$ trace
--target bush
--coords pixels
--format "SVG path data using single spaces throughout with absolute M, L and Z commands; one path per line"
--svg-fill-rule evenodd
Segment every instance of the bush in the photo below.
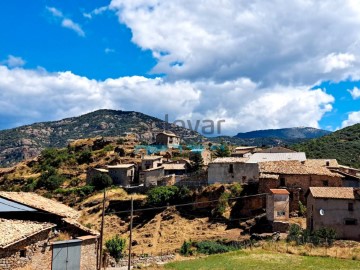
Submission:
M 179 188 L 175 186 L 161 186 L 153 188 L 147 192 L 148 197 L 147 199 L 147 203 L 154 206 L 161 206 L 176 201 L 176 199 L 179 193 Z
M 203 241 L 195 244 L 195 245 L 197 248 L 197 252 L 204 254 L 210 255 L 212 254 L 223 253 L 228 252 L 232 250 L 230 247 L 218 242 L 212 241 Z
M 78 164 L 86 164 L 84 163 L 89 164 L 92 160 L 92 155 L 91 151 L 87 150 L 86 150 L 82 152 L 81 152 L 79 156 L 78 156 L 76 160 L 77 160 Z
M 200 153 L 196 153 L 190 156 L 190 158 L 191 163 L 190 164 L 190 170 L 191 172 L 195 172 L 199 171 L 203 168 L 204 164 L 203 158 L 202 157 Z
M 190 241 L 184 241 L 184 242 L 181 247 L 180 250 L 180 254 L 184 256 L 189 256 L 193 255 L 193 250 L 191 249 L 192 245 L 192 242 Z
M 117 235 L 111 239 L 107 241 L 106 241 L 105 245 L 110 255 L 118 262 L 120 258 L 122 258 L 124 250 L 125 250 L 126 242 L 126 240 L 119 237 L 121 236 Z
M 303 202 L 299 201 L 299 212 L 301 216 L 305 217 L 306 215 L 306 213 L 307 209 L 305 205 L 301 203 Z
M 292 241 L 296 242 L 297 245 L 301 245 L 307 243 L 311 243 L 315 245 L 322 245 L 320 244 L 332 245 L 336 237 L 336 232 L 334 229 L 330 228 L 321 228 L 312 232 L 308 230 L 303 230 L 300 226 L 296 224 L 292 224 L 289 229 L 289 233 L 287 238 L 287 242 Z
M 42 173 L 36 185 L 37 188 L 44 188 L 47 190 L 51 191 L 57 189 L 62 185 L 65 180 L 66 179 L 62 176 L 57 174 L 56 169 L 52 167 L 48 167 L 48 170 Z
M 223 193 L 222 193 L 216 206 L 213 213 L 215 216 L 219 216 L 223 215 L 227 208 L 229 204 L 228 203 L 230 195 L 230 193 L 225 192 Z
M 97 173 L 99 174 L 95 174 L 92 180 L 92 185 L 96 188 L 94 189 L 100 190 L 110 186 L 113 184 L 113 181 L 109 175 L 101 173 Z
M 240 183 L 235 183 L 233 184 L 229 187 L 229 188 L 231 192 L 231 194 L 233 197 L 237 197 L 240 196 L 243 190 L 243 188 Z

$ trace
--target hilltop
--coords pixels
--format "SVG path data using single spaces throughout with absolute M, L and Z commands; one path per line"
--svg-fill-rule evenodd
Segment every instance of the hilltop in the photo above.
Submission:
M 294 150 L 306 152 L 307 158 L 336 158 L 340 164 L 341 164 L 353 167 L 360 168 L 360 124 L 355 124 L 357 125 L 350 126 L 337 131 L 323 137 L 314 139 L 298 144 L 291 146 Z
M 327 135 L 331 133 L 330 131 L 323 130 L 310 127 L 295 127 L 293 128 L 273 129 L 252 131 L 243 133 L 239 133 L 232 137 L 228 136 L 224 136 L 209 138 L 210 141 L 216 142 L 227 141 L 234 144 L 239 145 L 269 146 L 284 145 L 290 145 L 306 141 L 310 139 L 321 137 Z
M 152 142 L 156 134 L 164 129 L 165 123 L 167 129 L 180 136 L 182 140 L 188 143 L 202 140 L 203 137 L 197 132 L 165 122 L 157 118 L 137 112 L 131 111 L 103 110 L 99 110 L 81 116 L 63 119 L 58 121 L 46 122 L 37 123 L 16 128 L 0 131 L 0 167 L 6 167 L 11 166 L 22 160 L 35 157 L 40 154 L 41 150 L 51 147 L 57 148 L 66 147 L 69 142 L 77 139 L 99 137 L 110 137 L 121 136 L 127 133 L 133 133 L 137 135 L 140 142 L 148 143 Z

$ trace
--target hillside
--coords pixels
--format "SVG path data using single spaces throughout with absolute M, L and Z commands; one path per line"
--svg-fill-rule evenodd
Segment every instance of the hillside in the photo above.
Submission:
M 156 134 L 164 129 L 165 122 L 159 119 L 138 112 L 109 110 L 99 110 L 77 117 L 69 118 L 57 121 L 37 123 L 7 130 L 0 131 L 0 167 L 8 167 L 24 159 L 35 157 L 40 153 L 42 149 L 50 147 L 66 147 L 69 142 L 76 139 L 97 137 L 98 136 L 110 137 L 115 136 L 120 136 L 126 133 L 133 133 L 137 134 L 139 140 L 148 143 L 152 142 Z M 203 137 L 198 133 L 194 131 L 171 124 L 167 124 L 167 129 L 175 133 L 182 138 L 183 141 L 188 142 L 199 141 Z
M 328 134 L 332 133 L 329 131 L 308 127 L 296 127 L 294 128 L 273 129 L 252 131 L 243 133 L 239 133 L 233 137 L 244 139 L 267 138 L 276 138 L 289 140 L 294 139 L 309 139 L 321 137 Z
M 289 145 L 304 142 L 313 138 L 317 138 L 322 136 L 330 134 L 331 132 L 324 130 L 308 127 L 294 127 L 296 128 L 273 129 L 252 131 L 243 133 L 239 133 L 233 137 L 227 136 L 221 136 L 217 137 L 209 138 L 210 141 L 218 143 L 222 141 L 226 141 L 236 145 L 243 145 L 266 146 Z
M 306 152 L 307 158 L 336 158 L 339 162 L 341 164 L 358 168 L 360 168 L 360 123 L 352 126 L 339 130 L 326 136 L 320 138 L 314 139 L 298 144 L 291 146 L 294 150 Z

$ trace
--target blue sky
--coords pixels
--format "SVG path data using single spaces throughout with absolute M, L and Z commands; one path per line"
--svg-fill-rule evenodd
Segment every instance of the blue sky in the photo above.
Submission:
M 300 126 L 310 126 L 333 130 L 360 122 L 360 47 L 359 20 L 360 5 L 355 1 L 294 1 L 290 4 L 283 0 L 260 1 L 230 0 L 222 2 L 211 0 L 175 0 L 171 1 L 155 0 L 69 1 L 29 1 L 13 0 L 0 3 L 0 130 L 40 121 L 58 120 L 66 117 L 75 116 L 102 108 L 139 111 L 163 119 L 167 113 L 171 120 L 199 121 L 209 120 L 218 121 L 225 120 L 221 135 L 234 135 L 239 132 L 261 129 Z

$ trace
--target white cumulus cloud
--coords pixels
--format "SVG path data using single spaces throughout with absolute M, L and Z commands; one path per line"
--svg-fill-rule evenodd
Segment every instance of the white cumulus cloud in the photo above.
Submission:
M 171 121 L 177 120 L 190 121 L 194 126 L 196 121 L 210 120 L 215 121 L 226 120 L 222 125 L 221 135 L 228 134 L 232 135 L 242 131 L 264 128 L 271 128 L 295 126 L 318 126 L 318 122 L 324 114 L 331 109 L 334 98 L 320 89 L 310 90 L 308 86 L 298 87 L 290 87 L 278 86 L 271 88 L 266 88 L 246 78 L 223 82 L 217 82 L 210 80 L 193 82 L 189 80 L 180 80 L 172 82 L 162 78 L 148 78 L 140 76 L 124 77 L 99 81 L 90 79 L 68 72 L 50 73 L 44 70 L 33 70 L 20 68 L 12 69 L 5 66 L 0 66 L 0 118 L 10 118 L 14 117 L 22 119 L 22 124 L 36 121 L 53 120 L 73 116 L 103 108 L 139 111 L 163 119 L 167 113 Z
M 348 118 L 342 122 L 342 126 L 341 126 L 342 128 L 356 124 L 360 123 L 360 111 L 354 111 L 356 112 L 352 112 L 348 114 Z
M 166 73 L 169 78 L 194 80 L 208 78 L 218 81 L 233 80 L 244 76 L 254 81 L 269 85 L 283 84 L 312 85 L 324 80 L 341 80 L 348 77 L 359 77 L 359 42 L 360 35 L 358 30 L 360 26 L 359 5 L 355 0 L 329 0 L 325 1 L 309 0 L 305 1 L 297 0 L 293 1 L 279 0 L 266 1 L 260 0 L 249 1 L 245 0 L 208 1 L 176 0 L 171 1 L 157 0 L 112 0 L 109 7 L 117 13 L 120 22 L 126 24 L 132 31 L 132 41 L 142 48 L 151 50 L 158 61 L 152 72 Z
M 11 68 L 24 66 L 26 62 L 26 61 L 21 58 L 22 57 L 17 57 L 12 55 L 8 55 L 8 58 L 5 60 L 1 62 Z

